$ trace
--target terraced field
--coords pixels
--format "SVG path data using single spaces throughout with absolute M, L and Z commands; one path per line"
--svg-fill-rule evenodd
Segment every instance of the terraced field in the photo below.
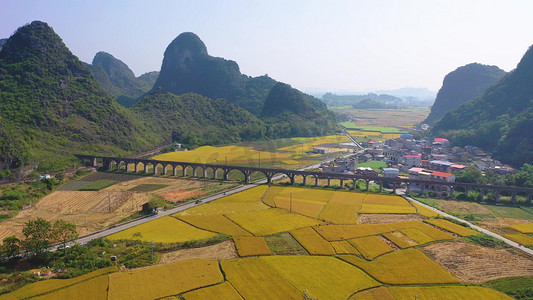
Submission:
M 469 229 L 436 217 L 404 200 L 395 196 L 310 188 L 274 186 L 261 186 L 137 226 L 112 235 L 110 239 L 138 239 L 163 243 L 190 242 L 210 238 L 218 234 L 225 234 L 231 237 L 220 247 L 198 248 L 175 251 L 180 260 L 172 262 L 173 252 L 164 253 L 165 261 L 159 265 L 131 270 L 104 270 L 68 280 L 51 280 L 35 283 L 11 294 L 3 295 L 0 299 L 12 299 L 38 296 L 49 299 L 66 298 L 151 299 L 173 297 L 188 299 L 300 299 L 305 298 L 330 299 L 412 299 L 415 294 L 420 299 L 507 299 L 506 295 L 490 288 L 479 286 L 465 286 L 464 282 L 472 282 L 472 278 L 494 279 L 494 270 L 488 262 L 491 258 L 502 271 L 496 278 L 511 276 L 533 276 L 533 259 L 505 249 L 495 249 L 467 244 L 463 238 L 478 233 Z M 384 223 L 360 224 L 360 215 L 365 206 L 376 212 L 363 214 L 367 220 L 383 218 Z M 393 222 L 384 222 L 391 216 L 416 216 L 414 220 Z M 229 251 L 231 255 L 211 251 Z M 480 273 L 487 268 L 492 270 L 486 274 Z M 294 205 L 284 206 L 286 199 Z M 300 209 L 294 209 L 296 203 L 300 203 Z

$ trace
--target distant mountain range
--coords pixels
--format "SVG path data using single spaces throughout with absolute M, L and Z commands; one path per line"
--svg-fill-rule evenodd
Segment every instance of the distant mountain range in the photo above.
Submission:
M 178 141 L 192 147 L 207 144 L 215 144 L 276 137 L 307 136 L 333 133 L 336 127 L 334 116 L 319 100 L 265 76 L 252 78 L 240 73 L 237 63 L 208 55 L 206 47 L 196 35 L 189 33 L 180 34 L 166 49 L 161 72 L 152 72 L 136 77 L 126 64 L 104 52 L 97 53 L 91 65 L 85 64 L 72 54 L 53 30 L 45 22 L 35 21 L 18 29 L 5 43 L 0 51 L 0 169 L 37 166 L 40 171 L 60 170 L 76 163 L 73 153 L 88 153 L 121 155 L 150 149 L 162 144 Z M 115 98 L 123 104 L 119 105 Z
M 431 130 L 431 134 L 447 137 L 456 145 L 465 145 L 469 144 L 478 146 L 488 151 L 494 151 L 493 157 L 517 167 L 525 163 L 533 164 L 533 49 L 530 47 L 514 70 L 505 75 L 496 83 L 485 90 L 482 95 L 461 105 L 445 114 L 443 118 L 438 121 Z
M 456 108 L 467 101 L 482 95 L 487 88 L 500 80 L 506 73 L 506 72 L 495 66 L 484 65 L 476 63 L 472 63 L 458 68 L 445 76 L 442 86 L 438 93 L 429 115 L 423 123 L 432 124 L 442 118 L 446 112 Z
M 321 100 L 328 105 L 335 106 L 355 105 L 354 108 L 397 108 L 401 106 L 431 106 L 435 98 L 435 94 L 428 90 L 424 89 L 419 89 L 406 88 L 402 89 L 389 91 L 377 91 L 376 93 L 358 94 L 345 94 L 339 95 L 329 92 L 322 95 Z M 409 96 L 408 94 L 404 94 L 403 92 L 407 93 L 412 90 L 414 95 L 423 95 L 423 99 L 416 96 Z M 362 107 L 358 107 L 358 103 L 363 101 L 367 104 L 361 104 Z M 373 103 L 371 104 L 377 107 L 368 107 L 367 103 Z M 397 91 L 399 92 L 395 95 L 392 95 Z M 422 93 L 419 90 L 428 92 Z M 427 97 L 428 94 L 434 96 Z

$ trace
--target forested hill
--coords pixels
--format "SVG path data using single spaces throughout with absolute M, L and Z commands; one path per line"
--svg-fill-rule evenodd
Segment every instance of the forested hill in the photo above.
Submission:
M 193 92 L 212 98 L 224 98 L 256 115 L 260 114 L 264 101 L 270 90 L 277 82 L 266 75 L 254 78 L 241 74 L 237 62 L 222 58 L 209 56 L 205 45 L 195 33 L 186 32 L 181 34 L 169 44 L 165 52 L 160 74 L 153 88 L 161 88 L 177 95 Z
M 122 153 L 126 151 L 150 149 L 159 139 L 148 134 L 140 122 L 102 90 L 88 69 L 69 50 L 58 35 L 44 22 L 35 21 L 18 29 L 8 40 L 0 52 L 0 168 L 15 168 L 29 164 L 36 164 L 43 170 L 57 169 L 72 166 L 71 161 L 61 155 L 77 152 L 106 153 Z
M 98 52 L 95 56 L 91 65 L 87 65 L 100 85 L 111 97 L 116 98 L 119 103 L 127 107 L 132 106 L 138 99 L 142 95 L 152 89 L 159 72 L 152 72 L 136 77 L 133 72 L 125 63 L 106 52 Z
M 225 144 L 239 142 L 243 140 L 253 140 L 263 138 L 266 130 L 265 125 L 256 117 L 242 108 L 231 103 L 224 99 L 210 99 L 199 94 L 189 93 L 178 96 L 160 89 L 156 89 L 150 92 L 131 108 L 132 110 L 143 116 L 151 126 L 150 131 L 169 138 L 184 144 L 188 147 L 194 147 L 209 144 Z
M 0 50 L 1 50 L 3 46 L 7 41 L 7 39 L 0 39 Z
M 267 135 L 274 138 L 292 136 L 307 136 L 326 135 L 334 133 L 336 128 L 336 122 L 334 116 L 320 100 L 299 91 L 284 83 L 277 83 L 271 90 L 266 99 L 262 110 L 261 117 L 267 125 Z
M 507 73 L 495 66 L 484 65 L 477 63 L 473 63 L 458 68 L 445 76 L 442 86 L 438 93 L 429 115 L 423 123 L 432 124 L 441 119 L 447 112 L 456 108 L 460 105 L 483 94 L 486 89 L 501 79 Z
M 489 151 L 494 151 L 494 157 L 514 166 L 520 166 L 524 163 L 533 163 L 533 49 L 530 47 L 515 69 L 502 78 L 499 82 L 487 89 L 481 96 L 462 105 L 446 114 L 431 130 L 432 134 L 445 136 L 449 138 L 456 144 L 461 145 L 472 144 Z

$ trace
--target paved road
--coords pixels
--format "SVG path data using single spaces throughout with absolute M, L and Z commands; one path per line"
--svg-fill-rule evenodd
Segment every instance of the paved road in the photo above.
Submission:
M 397 189 L 397 194 L 418 204 L 449 218 L 465 223 L 472 228 L 484 233 L 504 242 L 509 245 L 528 254 L 533 256 L 533 250 L 526 247 L 508 239 L 491 231 L 487 230 L 462 219 L 449 214 L 445 212 L 439 210 L 414 199 L 406 195 L 404 190 Z
M 200 199 L 199 203 L 193 202 L 186 203 L 168 210 L 162 211 L 157 214 L 130 221 L 103 229 L 81 237 L 75 241 L 80 244 L 85 244 L 94 239 L 107 236 L 120 231 L 163 217 L 174 214 L 193 207 L 207 203 L 232 194 L 238 193 L 257 186 L 266 183 L 266 178 L 253 183 L 239 186 L 239 187 L 217 194 Z M 336 158 L 332 158 L 315 164 L 306 166 L 297 170 L 302 170 L 318 168 L 323 163 L 330 162 Z M 287 176 L 284 175 L 277 175 L 272 178 L 272 180 L 279 180 Z M 56 250 L 55 246 L 52 250 Z

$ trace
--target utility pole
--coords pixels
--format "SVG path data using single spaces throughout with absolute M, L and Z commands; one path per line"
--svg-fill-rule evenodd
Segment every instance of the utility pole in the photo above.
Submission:
M 290 192 L 290 213 L 292 213 L 292 192 Z

